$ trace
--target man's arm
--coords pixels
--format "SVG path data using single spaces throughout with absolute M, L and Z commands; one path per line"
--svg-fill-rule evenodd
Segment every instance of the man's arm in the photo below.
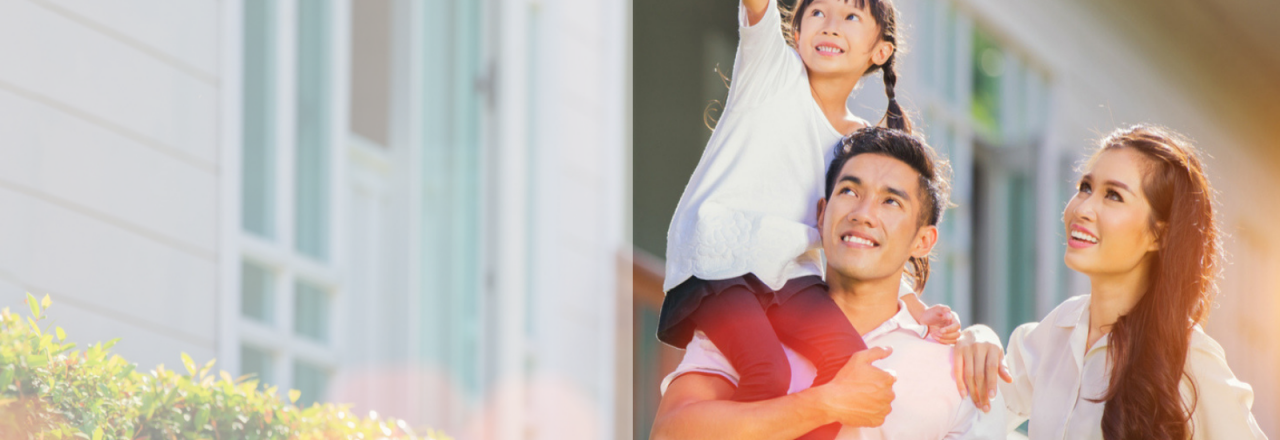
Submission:
M 781 397 L 757 402 L 737 402 L 729 400 L 736 388 L 723 377 L 701 374 L 685 374 L 674 380 L 661 400 L 655 420 L 651 439 L 718 438 L 793 439 L 834 420 L 824 409 L 817 395 L 820 390 L 810 389 Z
M 736 387 L 723 378 L 701 374 L 684 374 L 675 379 L 666 390 L 658 409 L 651 439 L 691 439 L 714 438 L 757 439 L 793 439 L 825 424 L 837 422 L 855 426 L 879 426 L 889 412 L 893 396 L 892 385 L 895 379 L 892 375 L 871 365 L 872 361 L 886 357 L 892 351 L 881 348 L 874 348 L 856 353 L 832 381 L 827 384 L 777 398 L 754 402 L 736 402 L 730 400 Z

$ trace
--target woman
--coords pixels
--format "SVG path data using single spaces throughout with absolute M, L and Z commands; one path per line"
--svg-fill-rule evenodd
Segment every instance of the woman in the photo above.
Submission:
M 1075 194 L 1062 215 L 1068 238 L 1065 264 L 1091 279 L 1091 293 L 1066 300 L 1040 322 L 1021 325 L 1012 334 L 1003 366 L 998 338 L 991 329 L 977 325 L 965 331 L 956 350 L 956 366 L 962 394 L 973 390 L 975 403 L 984 408 L 996 390 L 990 388 L 998 371 L 1010 429 L 1029 419 L 1030 438 L 1105 439 L 1265 438 L 1250 412 L 1253 389 L 1233 376 L 1221 347 L 1200 328 L 1209 310 L 1222 255 L 1212 190 L 1195 148 L 1180 135 L 1159 127 L 1137 126 L 1112 132 L 1090 159 Z

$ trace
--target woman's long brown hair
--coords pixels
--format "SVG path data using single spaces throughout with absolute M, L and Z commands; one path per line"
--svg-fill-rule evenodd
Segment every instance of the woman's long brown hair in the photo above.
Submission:
M 1149 161 L 1144 174 L 1143 191 L 1153 211 L 1149 227 L 1155 232 L 1159 247 L 1149 268 L 1147 289 L 1132 310 L 1120 317 L 1111 329 L 1108 353 L 1112 368 L 1108 390 L 1099 401 L 1106 401 L 1102 419 L 1102 430 L 1105 439 L 1185 439 L 1191 436 L 1190 416 L 1195 406 L 1195 387 L 1192 383 L 1192 401 L 1182 400 L 1179 385 L 1183 377 L 1193 326 L 1206 318 L 1216 287 L 1222 251 L 1214 204 L 1214 194 L 1195 147 L 1181 135 L 1160 127 L 1141 125 L 1115 131 L 1105 139 L 1091 160 L 1106 150 L 1127 148 L 1143 154 Z

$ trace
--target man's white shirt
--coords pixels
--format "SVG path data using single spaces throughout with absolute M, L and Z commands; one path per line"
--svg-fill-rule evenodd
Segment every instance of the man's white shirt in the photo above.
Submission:
M 959 395 L 953 375 L 953 348 L 926 338 L 928 327 L 914 320 L 903 303 L 899 301 L 899 313 L 862 337 L 869 347 L 887 347 L 893 350 L 891 355 L 872 364 L 895 374 L 897 379 L 893 387 L 895 396 L 890 413 L 880 427 L 870 428 L 843 427 L 837 438 L 842 440 L 863 439 L 1005 439 L 1006 433 L 1003 396 L 998 396 L 991 401 L 992 412 L 984 413 L 975 407 L 972 401 Z M 739 375 L 721 352 L 701 331 L 697 330 L 680 365 L 662 381 L 661 388 L 663 394 L 675 378 L 688 373 L 701 373 L 721 376 L 736 385 Z M 808 360 L 783 346 L 791 367 L 792 379 L 788 393 L 810 388 L 817 371 Z

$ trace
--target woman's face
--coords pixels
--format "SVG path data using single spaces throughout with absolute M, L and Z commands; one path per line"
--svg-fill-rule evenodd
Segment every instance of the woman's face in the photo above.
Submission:
M 1090 276 L 1125 274 L 1145 267 L 1147 259 L 1158 249 L 1156 234 L 1150 229 L 1152 210 L 1141 188 L 1150 160 L 1140 153 L 1128 148 L 1104 150 L 1079 181 L 1076 194 L 1068 203 L 1063 215 L 1068 241 L 1064 260 L 1069 268 Z

